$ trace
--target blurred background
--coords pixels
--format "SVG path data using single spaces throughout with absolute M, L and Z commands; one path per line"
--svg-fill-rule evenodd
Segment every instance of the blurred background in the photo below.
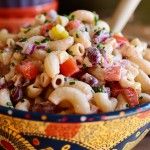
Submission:
M 120 1 L 120 0 L 80 0 L 60 0 L 60 4 L 59 11 L 61 14 L 67 14 L 74 10 L 79 9 L 86 9 L 90 10 L 95 11 L 100 15 L 100 19 L 101 18 L 108 21 L 109 19 L 113 14 L 115 9 Z M 124 33 L 132 37 L 137 37 L 137 36 L 149 42 L 150 40 L 150 20 L 149 16 L 150 12 L 150 0 L 142 0 L 142 1 L 139 6 L 130 20 L 130 21 L 124 30 Z
M 120 0 L 0 0 L 0 28 L 7 28 L 11 31 L 17 31 L 19 25 L 27 24 L 32 21 L 32 18 L 37 14 L 41 12 L 45 12 L 49 10 L 50 9 L 55 9 L 59 11 L 59 13 L 63 14 L 67 14 L 74 10 L 79 9 L 87 9 L 92 11 L 96 11 L 100 16 L 100 18 L 108 20 L 112 15 Z M 150 0 L 142 0 L 141 4 L 140 4 L 135 13 L 126 27 L 124 31 L 124 33 L 130 36 L 139 36 L 145 40 L 150 42 L 150 21 L 149 17 L 150 11 Z

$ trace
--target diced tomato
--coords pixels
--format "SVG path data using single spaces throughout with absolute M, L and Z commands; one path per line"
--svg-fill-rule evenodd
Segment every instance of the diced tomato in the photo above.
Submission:
M 48 32 L 51 28 L 52 30 L 53 25 L 51 23 L 45 24 L 41 27 L 41 33 L 40 31 L 41 35 L 46 36 L 48 36 Z
M 132 88 L 128 87 L 130 88 L 124 88 L 122 91 L 122 93 L 125 97 L 128 102 L 128 104 L 131 106 L 129 107 L 134 107 L 138 105 L 139 104 L 138 95 L 136 91 Z
M 111 95 L 112 97 L 116 97 L 120 94 L 121 94 L 123 89 L 118 82 L 112 82 L 108 83 L 108 87 L 109 86 L 111 90 Z
M 73 20 L 71 21 L 67 24 L 66 28 L 68 31 L 71 30 L 78 28 L 81 24 L 81 21 L 77 20 Z
M 20 64 L 16 66 L 16 68 L 17 72 L 21 73 L 24 77 L 30 80 L 35 79 L 38 73 L 38 68 L 35 64 L 30 61 L 25 61 Z
M 71 76 L 80 71 L 79 70 L 79 69 L 76 63 L 73 58 L 69 58 L 69 59 L 64 62 L 64 63 L 60 65 L 60 71 L 63 75 L 67 76 Z
M 122 88 L 118 82 L 111 82 L 109 83 L 108 84 L 109 88 L 110 86 L 111 91 L 111 95 L 112 97 L 116 97 L 120 94 L 122 94 L 126 99 L 130 107 L 134 107 L 139 104 L 138 95 L 138 93 L 134 89 L 129 87 L 127 88 Z
M 113 66 L 111 67 L 105 68 L 104 71 L 104 79 L 107 81 L 119 81 L 121 77 L 121 67 L 119 66 Z
M 119 44 L 124 44 L 129 42 L 128 39 L 122 36 L 117 35 L 113 35 L 113 39 L 114 37 Z

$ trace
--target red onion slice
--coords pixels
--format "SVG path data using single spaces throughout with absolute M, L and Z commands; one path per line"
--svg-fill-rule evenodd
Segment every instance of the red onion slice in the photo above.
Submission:
M 34 44 L 29 44 L 26 49 L 21 52 L 24 54 L 28 54 L 28 55 L 33 53 L 36 48 L 36 45 Z
M 45 50 L 46 48 L 46 46 L 44 45 L 40 45 L 36 46 L 36 49 L 40 49 Z

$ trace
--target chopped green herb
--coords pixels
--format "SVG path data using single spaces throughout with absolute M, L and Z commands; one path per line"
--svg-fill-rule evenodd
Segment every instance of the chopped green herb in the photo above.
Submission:
M 95 93 L 99 93 L 100 92 L 101 93 L 105 93 L 104 88 L 103 86 L 98 86 L 100 87 L 93 87 L 93 91 L 94 89 Z
M 94 29 L 94 32 L 97 32 L 97 29 Z
M 86 27 L 85 26 L 85 31 L 88 32 L 88 28 Z
M 51 51 L 51 49 L 47 49 L 47 53 L 50 53 Z
M 101 58 L 99 65 L 101 65 L 102 68 L 103 66 L 103 59 Z
M 45 43 L 49 41 L 49 38 L 46 38 L 42 40 L 41 43 Z
M 26 101 L 23 99 L 21 99 L 20 102 L 24 103 Z
M 95 24 L 96 26 L 99 20 L 99 18 L 97 14 L 95 14 L 94 19 Z
M 86 64 L 83 64 L 83 69 L 86 69 L 87 68 Z
M 37 45 L 40 45 L 40 42 L 37 41 L 33 42 Z
M 21 46 L 17 45 L 15 45 L 14 50 L 17 51 L 21 51 L 23 48 Z
M 66 14 L 63 14 L 65 15 L 61 15 L 68 18 L 70 17 Z
M 11 102 L 7 102 L 6 104 L 8 107 L 12 107 L 13 106 Z
M 142 100 L 143 98 L 143 96 L 141 96 L 140 95 L 139 100 Z
M 27 28 L 24 32 L 24 33 L 28 33 L 31 29 L 32 28 Z
M 69 16 L 69 20 L 75 20 L 75 16 L 74 15 L 70 15 L 72 16 Z
M 19 40 L 19 42 L 23 42 L 27 41 L 27 38 L 23 38 Z
M 15 66 L 15 63 L 13 62 L 9 65 L 14 66 Z
M 79 34 L 77 32 L 76 34 L 76 38 L 79 38 Z
M 100 35 L 102 31 L 103 30 L 98 30 L 96 33 L 96 35 Z
M 47 12 L 43 12 L 42 14 L 46 16 L 47 14 Z
M 70 83 L 69 81 L 69 85 L 74 85 L 75 83 L 75 81 L 71 81 Z
M 50 23 L 51 21 L 47 19 L 46 19 L 44 23 Z
M 67 52 L 69 55 L 74 56 L 72 51 L 67 50 Z
M 97 48 L 102 49 L 106 48 L 105 47 L 103 44 L 99 44 L 98 43 Z

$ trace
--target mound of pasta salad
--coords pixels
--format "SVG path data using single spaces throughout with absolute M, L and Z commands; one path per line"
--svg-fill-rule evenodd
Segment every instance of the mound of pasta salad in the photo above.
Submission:
M 120 33 L 112 33 L 108 24 L 100 19 L 96 13 L 84 10 L 78 10 L 73 12 L 68 16 L 62 16 L 53 11 L 41 14 L 35 17 L 35 21 L 30 25 L 21 28 L 19 33 L 15 34 L 8 33 L 8 31 L 4 29 L 0 31 L 0 105 L 25 111 L 42 112 L 53 114 L 85 114 L 109 112 L 130 108 L 145 103 L 150 102 L 150 50 L 145 42 L 141 41 L 137 38 L 132 40 L 129 40 Z

